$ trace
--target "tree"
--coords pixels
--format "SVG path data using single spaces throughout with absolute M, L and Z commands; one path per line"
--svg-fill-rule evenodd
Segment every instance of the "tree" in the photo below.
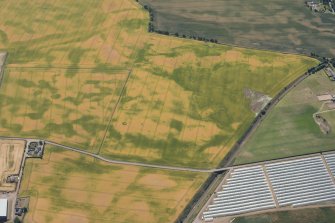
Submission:
M 17 216 L 14 220 L 14 223 L 21 223 L 21 221 Z

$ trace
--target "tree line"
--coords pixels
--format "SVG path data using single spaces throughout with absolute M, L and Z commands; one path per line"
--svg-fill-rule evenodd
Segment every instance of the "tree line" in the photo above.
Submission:
M 155 32 L 164 35 L 173 36 L 177 37 L 182 38 L 192 39 L 207 42 L 218 43 L 218 40 L 213 38 L 209 38 L 195 35 L 191 35 L 179 34 L 178 32 L 172 33 L 171 33 L 168 31 L 163 31 L 155 28 L 154 23 L 155 16 L 154 11 L 151 7 L 147 5 L 143 5 L 143 8 L 149 12 L 149 17 L 148 32 Z M 137 2 L 140 0 L 136 0 Z

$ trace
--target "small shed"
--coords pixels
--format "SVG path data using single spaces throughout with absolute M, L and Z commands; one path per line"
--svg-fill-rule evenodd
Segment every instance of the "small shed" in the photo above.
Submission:
M 6 199 L 0 199 L 0 222 L 2 222 L 7 221 L 8 205 L 8 200 Z

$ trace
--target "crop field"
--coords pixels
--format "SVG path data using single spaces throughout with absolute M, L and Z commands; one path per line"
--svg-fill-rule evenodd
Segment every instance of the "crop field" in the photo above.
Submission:
M 335 55 L 335 33 L 333 27 L 335 23 L 335 16 L 328 14 L 320 14 L 311 12 L 305 5 L 305 0 L 260 0 L 251 2 L 244 0 L 209 0 L 205 1 L 199 0 L 140 0 L 140 3 L 148 5 L 153 9 L 154 17 L 154 25 L 157 30 L 167 31 L 172 34 L 178 33 L 178 35 L 197 36 L 216 39 L 220 42 L 230 44 L 251 48 L 260 48 L 270 50 L 309 54 L 312 52 L 316 52 L 322 55 L 331 57 Z
M 302 63 L 299 67 L 293 68 L 287 67 L 283 69 L 281 59 L 274 63 L 274 58 L 259 67 L 251 62 L 233 62 L 233 66 L 229 61 L 237 55 L 243 61 L 250 61 L 242 50 L 230 50 L 226 53 L 213 57 L 200 59 L 191 54 L 192 60 L 197 65 L 185 64 L 168 71 L 155 66 L 150 70 L 136 69 L 127 86 L 127 91 L 121 100 L 119 108 L 113 117 L 113 125 L 109 128 L 108 135 L 100 152 L 105 156 L 141 161 L 148 160 L 158 163 L 203 167 L 207 167 L 219 162 L 229 150 L 231 146 L 243 132 L 255 115 L 250 109 L 249 102 L 244 95 L 244 88 L 251 88 L 272 96 L 300 74 L 307 68 L 308 63 Z M 176 63 L 182 60 L 183 47 L 176 49 L 175 59 L 170 59 Z M 262 84 L 258 81 L 262 79 Z M 276 85 L 272 82 L 276 80 Z
M 335 215 L 335 207 L 323 207 L 321 208 L 308 208 L 290 211 L 285 211 L 269 213 L 240 217 L 234 219 L 233 223 L 283 223 L 281 222 L 290 223 L 326 223 L 333 222 Z
M 109 158 L 175 165 L 210 168 L 217 165 L 248 126 L 254 117 L 244 93 L 246 88 L 259 92 L 272 97 L 285 86 L 318 62 L 306 57 L 237 48 L 163 36 L 147 32 L 148 13 L 133 0 L 93 1 L 85 0 L 80 2 L 55 0 L 51 2 L 36 0 L 20 2 L 5 1 L 0 11 L 3 18 L 0 22 L 0 49 L 9 51 L 4 81 L 0 90 L 0 134 L 43 138 L 101 154 Z
M 142 222 L 150 223 L 161 222 L 173 222 L 206 178 L 208 174 L 181 172 L 161 171 L 156 169 L 107 164 L 75 153 L 52 147 L 47 147 L 43 160 L 31 159 L 27 160 L 20 195 L 25 196 L 30 196 L 30 210 L 25 218 L 25 222 L 45 223 L 86 222 Z
M 58 142 L 67 141 L 67 144 L 84 148 L 95 144 L 102 136 L 104 132 L 106 123 L 114 110 L 122 88 L 128 75 L 128 72 L 115 70 L 108 70 L 108 74 L 91 69 L 86 69 L 78 70 L 78 75 L 71 77 L 64 75 L 64 69 L 54 68 L 50 69 L 40 68 L 8 68 L 5 73 L 0 103 L 2 120 L 1 119 L 0 132 L 8 132 L 12 135 L 29 136 L 37 136 L 50 139 Z
M 335 141 L 335 111 L 328 112 L 320 115 L 325 118 L 331 127 L 332 131 L 328 134 L 324 134 L 316 123 L 313 118 L 313 114 L 319 111 L 323 103 L 319 101 L 316 96 L 323 94 L 335 94 L 335 83 L 330 81 L 323 71 L 320 72 L 307 78 L 299 85 L 285 96 L 283 100 L 276 106 L 261 124 L 248 141 L 242 146 L 241 151 L 236 160 L 236 163 L 245 163 L 285 157 L 296 155 L 300 155 L 315 152 L 333 150 Z M 324 105 L 322 111 L 328 110 Z
M 11 140 L 0 140 L 0 191 L 10 192 L 15 190 L 15 184 L 10 184 L 6 183 L 7 177 L 11 175 L 14 175 L 19 174 L 23 157 L 25 146 L 25 142 L 23 141 Z

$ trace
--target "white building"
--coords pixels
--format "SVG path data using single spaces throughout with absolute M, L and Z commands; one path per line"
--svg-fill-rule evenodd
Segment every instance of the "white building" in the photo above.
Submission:
M 7 220 L 7 216 L 8 200 L 6 199 L 0 199 L 0 222 L 5 221 Z

